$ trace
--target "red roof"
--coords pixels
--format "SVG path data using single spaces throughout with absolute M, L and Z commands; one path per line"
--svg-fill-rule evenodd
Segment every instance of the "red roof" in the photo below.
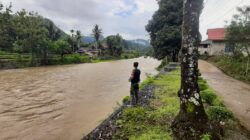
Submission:
M 208 29 L 207 33 L 208 35 L 208 40 L 225 40 L 225 28 L 217 28 L 215 29 Z

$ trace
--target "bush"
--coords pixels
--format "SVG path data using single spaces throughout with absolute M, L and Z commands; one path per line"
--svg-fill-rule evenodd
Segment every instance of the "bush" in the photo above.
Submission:
M 71 55 L 66 55 L 62 61 L 62 63 L 66 64 L 79 63 L 83 63 L 90 62 L 90 57 L 88 56 L 82 56 L 78 54 L 75 54 Z
M 125 103 L 129 101 L 130 101 L 130 96 L 125 96 L 127 97 L 124 97 L 122 101 L 124 102 L 122 103 Z
M 212 104 L 217 97 L 218 96 L 214 93 L 215 92 L 209 89 L 206 90 L 202 91 L 201 92 L 201 96 L 204 101 L 209 104 L 212 105 Z
M 145 108 L 141 107 L 136 107 L 134 108 L 128 108 L 124 110 L 123 115 L 123 119 L 127 121 L 135 121 L 133 122 L 142 121 L 146 119 L 145 115 L 146 117 L 146 112 L 147 110 Z
M 207 112 L 208 116 L 211 120 L 218 121 L 218 122 L 221 121 L 228 121 L 228 120 L 233 118 L 233 113 L 231 111 L 224 107 L 216 106 L 212 106 L 208 108 Z
M 146 88 L 145 87 L 145 86 L 153 83 L 154 79 L 152 76 L 147 76 L 147 79 L 143 81 L 140 85 L 140 89 Z
M 207 134 L 205 134 L 201 136 L 201 140 L 211 140 L 212 136 L 211 138 L 211 135 Z
M 224 104 L 222 100 L 218 97 L 214 100 L 213 99 L 212 105 L 215 106 L 219 106 L 224 107 Z
M 202 91 L 208 89 L 208 85 L 205 83 L 201 82 L 197 83 L 199 84 L 200 91 Z

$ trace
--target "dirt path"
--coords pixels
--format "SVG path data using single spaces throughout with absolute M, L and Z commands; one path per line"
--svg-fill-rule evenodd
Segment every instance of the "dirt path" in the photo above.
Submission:
M 234 79 L 224 74 L 223 72 L 213 65 L 205 61 L 200 60 L 199 63 L 199 68 L 201 72 L 203 77 L 208 81 L 209 86 L 210 86 L 222 97 L 225 104 L 228 108 L 232 110 L 234 114 L 240 121 L 242 125 L 244 125 L 250 132 L 250 85 Z

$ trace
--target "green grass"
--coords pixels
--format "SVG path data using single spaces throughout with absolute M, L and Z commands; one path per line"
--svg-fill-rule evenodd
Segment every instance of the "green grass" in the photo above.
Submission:
M 150 100 L 150 105 L 146 107 L 137 106 L 124 109 L 122 116 L 116 122 L 119 127 L 118 131 L 116 133 L 112 138 L 121 140 L 125 139 L 136 140 L 172 140 L 172 134 L 170 126 L 175 117 L 178 113 L 180 108 L 180 102 L 177 93 L 180 87 L 180 69 L 172 72 L 167 75 L 160 75 L 155 78 L 149 77 L 142 83 L 142 87 L 144 87 L 148 84 L 153 84 L 155 88 L 154 91 L 154 98 Z M 210 88 L 207 83 L 203 78 L 199 77 L 199 85 L 202 89 L 201 92 L 206 111 L 211 121 L 216 122 L 222 121 L 227 122 L 232 121 L 233 117 L 231 112 L 226 108 L 225 108 L 221 99 L 217 96 L 215 91 Z M 203 140 L 210 140 L 210 135 L 205 134 L 200 138 Z M 128 97 L 124 98 L 127 102 Z
M 120 139 L 143 140 L 172 140 L 171 133 L 170 124 L 179 110 L 179 105 L 180 103 L 177 94 L 178 88 L 179 90 L 180 82 L 179 71 L 175 71 L 169 74 L 171 75 L 160 75 L 158 78 L 148 77 L 147 80 L 142 83 L 142 87 L 148 84 L 152 84 L 155 85 L 155 94 L 154 92 L 156 98 L 151 100 L 149 107 L 138 107 L 128 108 L 123 111 L 123 116 L 116 122 L 121 129 L 114 135 L 114 139 Z

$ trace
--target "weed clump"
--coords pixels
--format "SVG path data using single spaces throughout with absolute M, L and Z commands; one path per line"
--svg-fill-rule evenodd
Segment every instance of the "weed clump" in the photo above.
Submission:
M 207 89 L 202 91 L 201 92 L 201 96 L 204 101 L 209 104 L 212 105 L 214 101 L 217 97 L 218 96 L 214 93 L 215 92 L 209 89 Z
M 122 101 L 124 103 L 128 103 L 126 102 L 130 101 L 130 96 L 125 96 L 127 97 L 124 97 Z
M 233 119 L 233 113 L 231 111 L 224 107 L 216 106 L 213 106 L 209 107 L 207 111 L 208 117 L 212 120 L 219 121 L 217 122 L 223 121 L 223 122 L 227 121 L 231 119 Z

